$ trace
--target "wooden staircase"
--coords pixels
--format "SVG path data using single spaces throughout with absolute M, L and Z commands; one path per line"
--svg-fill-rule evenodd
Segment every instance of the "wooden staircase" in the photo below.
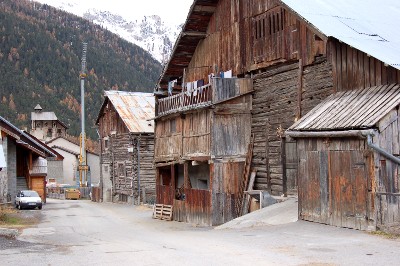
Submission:
M 25 177 L 17 177 L 16 183 L 16 187 L 17 191 L 26 190 L 28 190 L 27 182 Z
M 247 189 L 250 173 L 251 164 L 252 160 L 254 144 L 254 134 L 252 134 L 250 142 L 248 145 L 248 149 L 247 153 L 243 172 L 242 181 L 239 185 L 239 190 L 237 199 L 235 203 L 235 207 L 236 211 L 238 217 L 242 215 L 243 213 L 243 207 L 245 199 L 244 191 Z

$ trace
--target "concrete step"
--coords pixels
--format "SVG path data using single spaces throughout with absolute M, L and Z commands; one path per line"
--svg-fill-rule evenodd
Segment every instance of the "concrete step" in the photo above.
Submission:
M 24 177 L 17 177 L 16 183 L 17 191 L 24 190 L 28 190 L 27 181 L 26 183 L 26 178 Z

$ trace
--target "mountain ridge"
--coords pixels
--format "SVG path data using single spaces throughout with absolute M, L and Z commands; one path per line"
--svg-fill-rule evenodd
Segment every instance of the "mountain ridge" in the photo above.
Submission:
M 152 92 L 157 79 L 161 71 L 161 64 L 143 49 L 123 39 L 103 28 L 77 16 L 37 2 L 4 0 L 0 6 L 0 73 L 3 77 L 0 81 L 0 115 L 17 126 L 23 128 L 30 129 L 30 114 L 36 104 L 40 104 L 45 111 L 54 111 L 61 121 L 70 127 L 69 134 L 77 136 L 80 132 L 80 89 L 79 74 L 81 66 L 82 42 L 88 43 L 87 59 L 88 75 L 85 84 L 85 98 L 87 129 L 87 135 L 93 139 L 97 139 L 97 135 L 93 127 L 103 100 L 103 91 L 111 89 Z
M 57 8 L 69 12 L 86 19 L 105 28 L 118 35 L 122 38 L 139 46 L 147 51 L 158 61 L 163 65 L 168 61 L 175 42 L 182 28 L 183 23 L 178 24 L 168 23 L 159 15 L 155 14 L 138 15 L 134 18 L 124 16 L 115 12 L 107 11 L 96 8 L 82 8 L 78 2 L 66 2 L 62 0 L 58 1 L 54 1 L 42 0 L 43 3 L 52 3 Z

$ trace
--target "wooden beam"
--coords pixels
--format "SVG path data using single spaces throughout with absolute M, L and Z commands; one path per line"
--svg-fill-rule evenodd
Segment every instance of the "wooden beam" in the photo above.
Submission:
M 214 13 L 216 9 L 216 6 L 208 6 L 196 5 L 195 7 L 194 5 L 193 11 L 196 12 L 201 12 Z
M 174 202 L 173 201 L 175 197 L 176 182 L 175 177 L 176 179 L 176 174 L 175 172 L 176 166 L 177 165 L 173 164 L 171 166 L 171 178 L 170 182 L 171 188 L 171 194 L 170 192 L 171 197 L 170 202 Z
M 302 108 L 301 104 L 303 88 L 303 63 L 301 57 L 299 60 L 298 83 L 298 104 L 297 108 L 296 121 L 300 119 L 302 115 Z
M 189 163 L 190 162 L 186 161 L 184 163 L 184 188 L 187 189 L 191 188 L 190 182 L 189 171 Z
M 183 37 L 196 37 L 205 38 L 207 37 L 207 33 L 205 32 L 189 31 L 184 31 L 186 32 L 182 32 L 181 35 Z
M 331 131 L 287 131 L 286 130 L 285 135 L 294 138 L 335 138 L 348 137 L 352 137 L 365 138 L 366 135 L 375 135 L 375 130 L 369 129 L 371 130 L 365 129 L 367 130 L 353 130 Z

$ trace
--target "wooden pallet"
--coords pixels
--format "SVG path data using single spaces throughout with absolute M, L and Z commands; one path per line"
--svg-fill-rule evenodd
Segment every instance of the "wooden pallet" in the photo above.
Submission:
M 156 204 L 155 203 L 153 210 L 153 218 L 156 219 L 171 221 L 172 221 L 173 206 L 172 205 Z

